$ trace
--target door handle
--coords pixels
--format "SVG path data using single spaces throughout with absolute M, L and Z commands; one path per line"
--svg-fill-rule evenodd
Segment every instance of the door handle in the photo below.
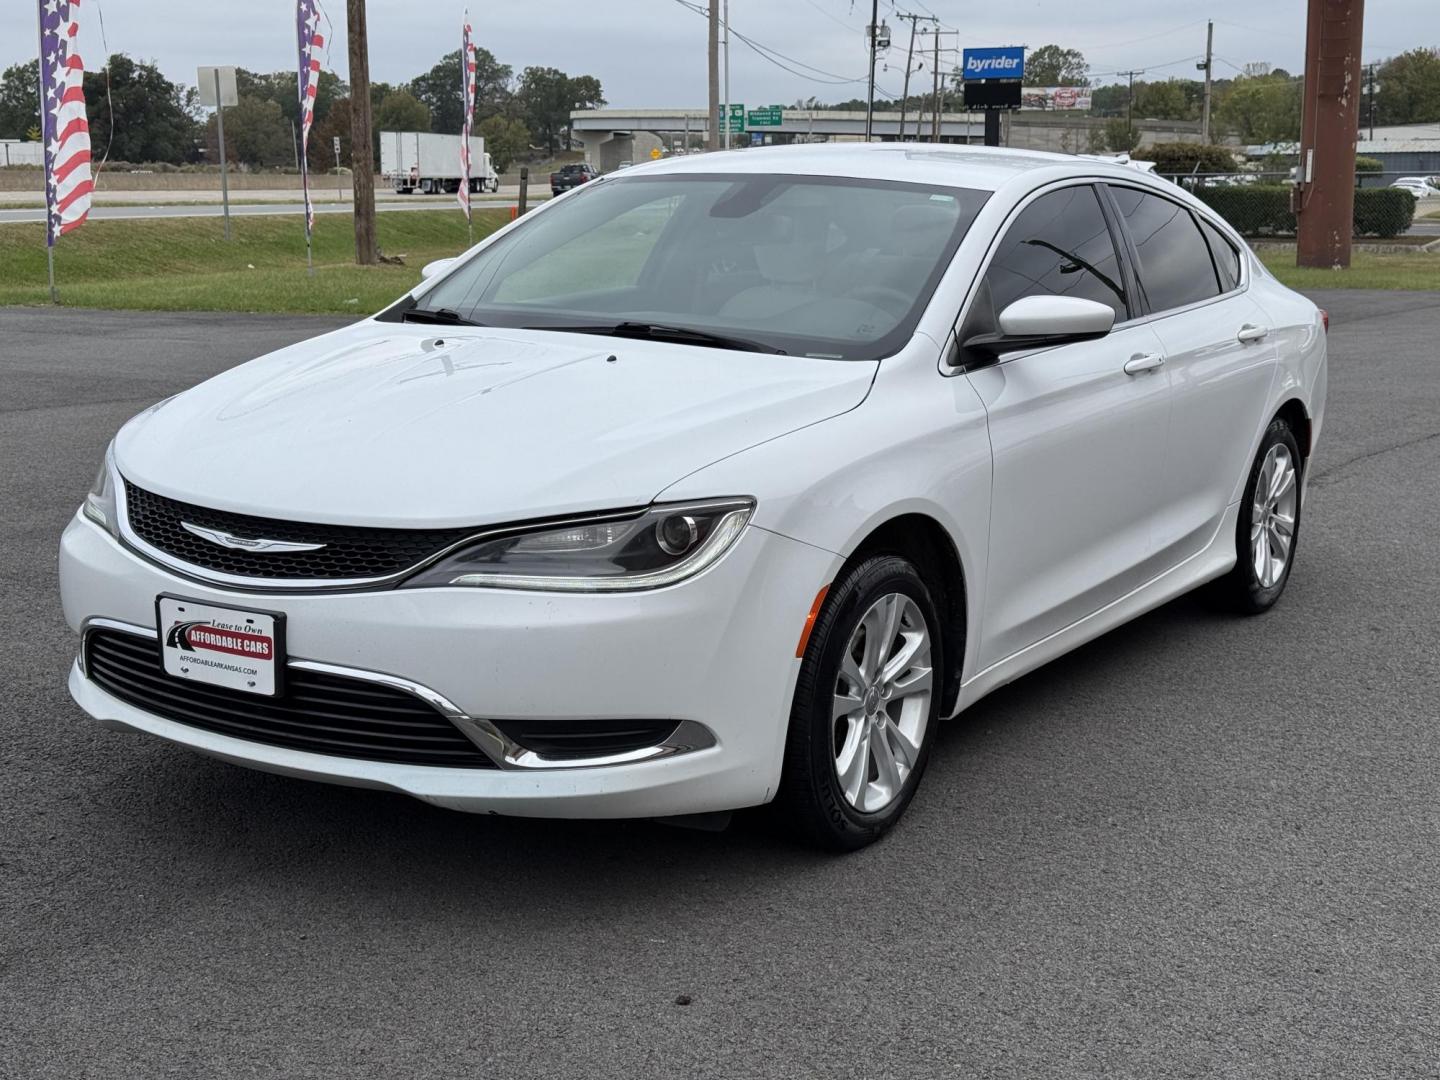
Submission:
M 1263 340 L 1269 333 L 1268 327 L 1245 323 L 1238 331 L 1236 337 L 1239 343 L 1248 343 Z
M 1133 356 L 1124 364 L 1124 372 L 1130 375 L 1135 375 L 1157 369 L 1164 364 L 1165 358 L 1159 354 L 1147 354 L 1141 353 Z

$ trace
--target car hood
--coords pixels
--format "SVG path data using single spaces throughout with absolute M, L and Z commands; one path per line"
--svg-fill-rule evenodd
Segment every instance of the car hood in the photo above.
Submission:
M 724 457 L 856 407 L 868 392 L 877 364 L 729 351 L 678 344 L 547 332 L 366 322 L 266 355 L 209 380 L 136 417 L 119 433 L 114 450 L 122 476 L 145 489 L 186 502 L 266 517 L 340 524 L 460 526 L 646 504 L 673 482 Z

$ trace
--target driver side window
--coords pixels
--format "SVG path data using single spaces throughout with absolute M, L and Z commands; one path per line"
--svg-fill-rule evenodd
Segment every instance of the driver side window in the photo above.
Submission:
M 1024 209 L 1007 231 L 986 273 L 967 320 L 962 339 L 998 330 L 998 314 L 1014 301 L 1032 295 L 1067 295 L 1092 300 L 1114 308 L 1117 323 L 1129 317 L 1124 279 L 1111 234 L 1093 186 L 1068 187 L 1045 194 Z

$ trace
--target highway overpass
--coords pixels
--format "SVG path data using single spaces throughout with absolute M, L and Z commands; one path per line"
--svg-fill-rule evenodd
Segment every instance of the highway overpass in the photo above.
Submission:
M 656 147 L 666 151 L 684 144 L 688 132 L 692 148 L 704 145 L 708 112 L 705 108 L 605 109 L 572 111 L 573 136 L 584 148 L 588 162 L 607 172 L 624 162 L 648 160 Z M 1082 112 L 1026 110 L 1005 113 L 1002 119 L 1002 143 L 1011 147 L 1073 153 L 1095 150 L 1091 140 L 1101 132 L 1106 120 Z M 866 114 L 862 111 L 783 109 L 779 126 L 766 127 L 733 136 L 734 145 L 748 145 L 756 132 L 767 142 L 857 140 L 864 137 Z M 1142 146 L 1169 141 L 1200 142 L 1199 122 L 1159 120 L 1135 119 Z M 982 142 L 983 113 L 953 112 L 941 115 L 941 142 Z M 877 138 L 888 141 L 900 138 L 900 112 L 885 111 L 874 114 L 873 129 Z M 932 114 L 919 117 L 920 138 L 927 141 L 932 138 Z M 916 115 L 906 116 L 906 138 L 916 138 Z

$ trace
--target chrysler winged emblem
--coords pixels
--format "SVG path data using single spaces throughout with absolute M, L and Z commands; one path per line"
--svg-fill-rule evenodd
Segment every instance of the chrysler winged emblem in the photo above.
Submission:
M 238 550 L 267 553 L 291 553 L 316 551 L 327 546 L 322 543 L 309 543 L 242 537 L 219 530 L 196 525 L 186 521 L 180 521 L 181 527 L 193 534 L 222 547 Z

